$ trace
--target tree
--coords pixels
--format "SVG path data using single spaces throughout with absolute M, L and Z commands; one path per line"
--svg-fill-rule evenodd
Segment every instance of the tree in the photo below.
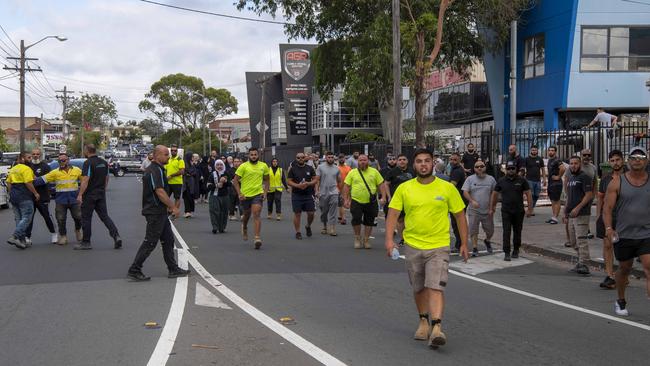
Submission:
M 202 127 L 210 120 L 237 112 L 237 100 L 227 89 L 206 88 L 201 78 L 178 73 L 164 76 L 158 81 L 151 85 L 150 91 L 145 94 L 145 99 L 139 103 L 139 111 L 152 113 L 159 123 L 168 123 L 186 133 Z
M 247 9 L 259 13 L 282 14 L 293 22 L 285 25 L 285 32 L 290 39 L 315 39 L 320 44 L 314 55 L 316 90 L 327 98 L 336 86 L 344 85 L 345 99 L 360 107 L 392 105 L 391 46 L 392 42 L 391 17 L 391 0 L 361 1 L 337 0 L 237 0 L 238 9 Z M 403 80 L 413 91 L 416 107 L 416 119 L 415 132 L 417 145 L 424 146 L 426 93 L 425 80 L 428 73 L 437 68 L 451 67 L 457 72 L 465 74 L 469 66 L 486 52 L 498 50 L 507 38 L 510 22 L 517 19 L 521 11 L 530 6 L 532 0 L 400 0 L 402 46 L 401 59 Z
M 6 135 L 4 131 L 5 130 L 0 129 L 0 151 L 4 152 L 10 150 L 10 145 L 7 143 L 6 139 Z
M 115 104 L 112 99 L 108 96 L 96 94 L 83 94 L 81 97 L 72 101 L 67 110 L 65 118 L 74 125 L 81 126 L 82 107 L 83 111 L 84 120 L 92 126 L 94 125 L 103 126 L 110 120 L 117 119 L 117 112 Z
M 148 118 L 147 118 L 140 121 L 138 125 L 144 135 L 148 135 L 154 138 L 159 136 L 164 133 L 164 129 L 162 124 L 158 121 Z
M 103 139 L 102 134 L 97 131 L 86 131 L 84 134 L 84 145 L 93 144 L 98 148 L 102 145 Z M 81 156 L 81 144 L 80 135 L 78 134 L 74 136 L 74 137 L 68 147 L 73 154 L 77 156 Z

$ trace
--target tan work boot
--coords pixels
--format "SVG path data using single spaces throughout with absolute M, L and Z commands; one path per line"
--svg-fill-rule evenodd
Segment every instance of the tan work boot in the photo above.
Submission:
M 323 235 L 327 235 L 328 233 L 328 228 L 324 226 L 321 231 L 322 236 Z
M 328 232 L 330 236 L 337 236 L 336 230 L 335 229 L 335 225 L 331 225 L 329 226 L 329 230 Z
M 446 344 L 446 338 L 445 334 L 441 331 L 441 324 L 442 323 L 438 322 L 433 327 L 430 334 L 429 341 L 428 345 L 434 349 Z
M 428 317 L 422 317 L 421 315 L 419 322 L 418 327 L 414 335 L 414 339 L 416 340 L 427 341 L 431 332 L 431 326 L 430 328 Z
M 75 230 L 75 234 L 77 242 L 81 242 L 83 239 L 83 235 L 81 230 Z
M 282 217 L 282 216 L 281 214 L 277 214 L 276 217 L 276 219 L 277 221 L 281 221 Z
M 366 236 L 364 236 L 363 239 L 363 245 L 364 249 L 372 249 L 372 247 L 370 243 L 370 238 Z
M 65 235 L 60 235 L 57 242 L 55 243 L 58 245 L 67 245 L 68 241 L 67 240 L 67 236 Z
M 354 249 L 362 249 L 361 237 L 357 235 L 355 235 L 354 242 Z
M 268 215 L 267 213 L 267 218 L 268 220 L 272 220 L 272 218 L 273 218 L 271 213 L 269 213 Z

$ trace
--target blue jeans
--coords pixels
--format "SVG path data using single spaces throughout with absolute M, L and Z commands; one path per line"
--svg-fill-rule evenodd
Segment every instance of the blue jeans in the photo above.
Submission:
M 533 200 L 533 207 L 535 207 L 538 200 L 540 196 L 542 185 L 540 181 L 534 181 L 528 180 L 529 185 L 530 187 Z
M 27 229 L 31 222 L 34 211 L 34 204 L 32 200 L 25 200 L 16 204 L 12 204 L 13 209 L 15 218 L 16 227 L 14 233 L 15 237 L 20 240 L 24 240 L 25 238 Z

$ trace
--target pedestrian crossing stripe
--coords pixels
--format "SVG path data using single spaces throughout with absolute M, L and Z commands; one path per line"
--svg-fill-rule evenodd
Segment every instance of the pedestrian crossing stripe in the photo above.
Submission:
M 468 274 L 475 276 L 479 274 L 503 269 L 521 266 L 533 263 L 532 261 L 524 258 L 516 258 L 509 262 L 503 260 L 503 255 L 489 255 L 472 258 L 470 258 L 467 263 L 460 261 L 451 262 L 449 267 Z

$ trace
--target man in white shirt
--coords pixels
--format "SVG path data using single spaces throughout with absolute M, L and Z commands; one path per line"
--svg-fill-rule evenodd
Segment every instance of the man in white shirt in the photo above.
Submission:
M 597 124 L 602 128 L 609 128 L 613 127 L 616 128 L 619 126 L 617 117 L 608 113 L 607 114 L 601 106 L 597 110 L 597 114 L 593 120 L 585 127 L 589 128 Z

